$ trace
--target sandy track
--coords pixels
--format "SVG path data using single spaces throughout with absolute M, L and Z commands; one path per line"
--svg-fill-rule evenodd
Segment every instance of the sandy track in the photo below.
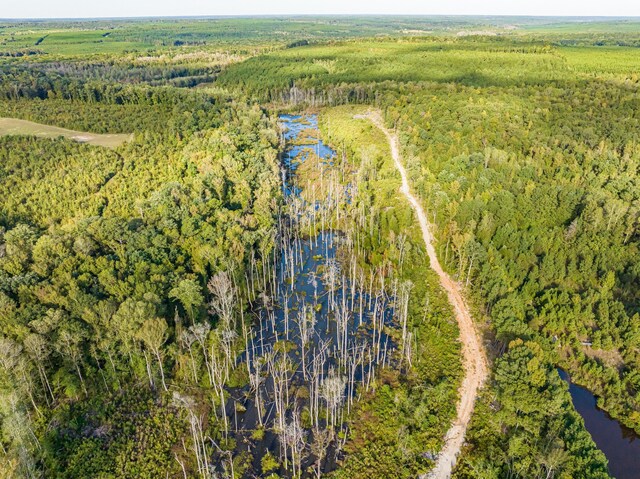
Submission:
M 476 329 L 469 310 L 464 300 L 460 284 L 453 280 L 442 268 L 437 257 L 425 212 L 420 203 L 412 193 L 409 184 L 407 173 L 402 163 L 397 135 L 389 131 L 385 126 L 379 113 L 370 112 L 366 115 L 357 117 L 369 119 L 385 134 L 389 142 L 395 165 L 402 177 L 401 191 L 409 201 L 418 218 L 431 266 L 438 276 L 452 306 L 458 323 L 462 348 L 465 376 L 459 390 L 460 399 L 457 408 L 457 417 L 446 434 L 444 447 L 438 455 L 435 467 L 424 479 L 446 479 L 450 477 L 458 455 L 463 444 L 466 431 L 471 418 L 477 393 L 488 375 L 486 356 L 482 342 Z

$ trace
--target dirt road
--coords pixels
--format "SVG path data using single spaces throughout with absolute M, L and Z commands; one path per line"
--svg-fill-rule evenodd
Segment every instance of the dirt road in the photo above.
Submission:
M 466 431 L 472 414 L 477 393 L 488 375 L 486 356 L 482 342 L 473 322 L 471 315 L 462 295 L 461 286 L 450 277 L 442 268 L 437 257 L 425 212 L 420 203 L 411 192 L 406 171 L 402 163 L 397 135 L 389 131 L 385 126 L 379 113 L 370 113 L 365 116 L 358 116 L 370 120 L 385 134 L 389 142 L 393 159 L 402 179 L 401 191 L 409 201 L 417 215 L 422 232 L 431 267 L 436 272 L 452 306 L 458 323 L 462 345 L 464 371 L 465 375 L 459 391 L 460 399 L 457 408 L 457 416 L 445 437 L 445 445 L 439 454 L 434 469 L 423 479 L 446 479 L 450 477 L 458 455 L 463 444 Z

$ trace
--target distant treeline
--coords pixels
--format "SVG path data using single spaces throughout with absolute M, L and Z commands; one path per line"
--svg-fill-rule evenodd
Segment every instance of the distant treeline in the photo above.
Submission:
M 120 81 L 109 82 L 94 80 L 84 80 L 75 75 L 71 76 L 60 73 L 68 71 L 64 65 L 49 65 L 48 71 L 19 67 L 5 68 L 0 84 L 0 100 L 5 115 L 80 130 L 86 130 L 98 133 L 128 133 L 138 131 L 153 131 L 167 133 L 175 133 L 201 130 L 219 124 L 219 106 L 228 100 L 224 97 L 215 97 L 204 92 L 164 86 L 130 84 Z M 182 77 L 178 71 L 174 76 L 170 71 L 166 76 L 169 81 L 188 86 L 213 79 L 209 76 L 199 77 Z M 70 69 L 76 73 L 85 70 Z M 153 78 L 151 74 L 142 76 Z

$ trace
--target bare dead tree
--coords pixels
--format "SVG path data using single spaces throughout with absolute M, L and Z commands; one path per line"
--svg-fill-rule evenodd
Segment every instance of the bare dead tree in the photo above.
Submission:
M 212 454 L 207 446 L 207 438 L 204 433 L 204 419 L 196 414 L 195 401 L 190 397 L 181 395 L 178 391 L 174 391 L 172 401 L 174 405 L 181 408 L 186 411 L 192 440 L 192 451 L 195 458 L 198 475 L 203 479 L 209 479 L 210 475 L 210 469 L 209 458 Z
M 235 357 L 233 347 L 238 336 L 235 330 L 223 329 L 219 331 L 220 343 L 223 353 L 223 360 L 224 382 L 228 381 L 230 371 L 235 365 Z
M 325 400 L 327 409 L 328 425 L 332 428 L 336 425 L 339 407 L 341 406 L 344 399 L 345 388 L 346 384 L 346 379 L 338 374 L 335 369 L 331 367 L 328 374 L 321 383 L 320 391 L 323 398 Z
M 406 359 L 411 363 L 411 341 L 410 334 L 407 330 L 408 315 L 410 294 L 414 284 L 409 281 L 405 281 L 400 286 L 398 293 L 396 313 L 398 318 L 398 322 L 401 326 L 402 330 L 402 338 L 401 349 L 402 353 L 401 360 Z
M 182 330 L 178 338 L 179 343 L 181 347 L 187 349 L 190 357 L 190 363 L 191 369 L 193 376 L 194 383 L 197 384 L 199 380 L 196 361 L 193 350 L 193 346 L 196 341 L 196 337 L 191 330 Z
M 260 425 L 263 426 L 263 418 L 264 414 L 262 401 L 261 388 L 264 378 L 262 374 L 264 365 L 264 358 L 257 358 L 250 361 L 252 368 L 250 368 L 249 380 L 251 389 L 254 394 L 255 403 L 257 410 L 258 420 Z
M 330 301 L 333 302 L 335 301 L 335 292 L 337 288 L 340 275 L 340 269 L 338 263 L 333 259 L 328 259 L 324 265 L 323 280 L 327 286 L 329 290 L 330 294 Z
M 207 343 L 211 329 L 210 323 L 197 323 L 189 327 L 188 333 L 192 336 L 193 340 L 199 344 L 209 379 L 209 382 L 212 386 L 214 383 L 212 369 L 209 358 Z
M 318 426 L 314 426 L 312 430 L 313 436 L 313 441 L 311 444 L 311 454 L 316 458 L 313 469 L 316 479 L 320 479 L 322 476 L 322 465 L 327 453 L 328 448 L 331 442 L 331 433 L 326 428 L 322 428 Z
M 297 320 L 300 337 L 301 346 L 302 366 L 303 377 L 306 381 L 308 375 L 306 362 L 307 354 L 307 346 L 314 334 L 316 321 L 315 310 L 309 308 L 307 304 L 303 303 L 302 307 L 298 310 Z
M 80 366 L 80 362 L 82 358 L 82 353 L 80 347 L 80 338 L 65 329 L 63 329 L 59 334 L 56 346 L 60 354 L 69 358 L 74 366 L 80 381 L 83 390 L 86 396 L 88 394 Z
M 319 427 L 320 404 L 321 390 L 321 385 L 323 380 L 325 368 L 328 358 L 327 356 L 330 345 L 329 341 L 323 341 L 321 340 L 317 346 L 317 348 L 313 350 L 311 366 L 311 375 L 309 380 L 310 396 L 310 401 L 309 405 L 312 422 L 316 427 Z
M 163 388 L 166 392 L 168 390 L 166 385 L 164 373 L 163 362 L 161 354 L 161 349 L 167 338 L 167 334 L 168 326 L 166 322 L 163 318 L 150 318 L 145 321 L 136 336 L 153 354 L 156 358 L 159 366 Z M 145 350 L 145 360 L 147 360 L 147 368 L 150 376 L 150 380 L 153 386 L 149 364 Z
M 274 404 L 276 411 L 276 431 L 282 433 L 286 425 L 286 413 L 289 403 L 289 393 L 290 377 L 292 369 L 292 363 L 288 353 L 277 353 L 277 352 L 267 356 L 267 362 L 273 383 L 273 394 Z
M 24 346 L 25 350 L 36 365 L 42 382 L 48 405 L 49 404 L 49 396 L 52 401 L 56 401 L 46 373 L 44 363 L 51 353 L 50 347 L 42 335 L 35 333 L 33 333 L 26 336 L 24 340 Z
M 237 289 L 230 276 L 227 272 L 219 272 L 212 277 L 208 283 L 208 289 L 212 296 L 210 303 L 210 311 L 218 316 L 224 325 L 224 329 L 236 329 L 234 310 L 237 300 Z
M 291 419 L 286 425 L 282 433 L 282 440 L 289 454 L 285 456 L 285 467 L 288 467 L 287 461 L 286 457 L 291 456 L 293 477 L 301 477 L 302 473 L 302 466 L 303 452 L 305 448 L 305 442 L 306 434 L 300 423 L 300 414 L 297 405 L 292 412 Z

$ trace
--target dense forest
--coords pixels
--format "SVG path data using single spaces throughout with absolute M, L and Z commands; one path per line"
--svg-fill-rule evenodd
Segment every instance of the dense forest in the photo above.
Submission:
M 537 459 L 563 448 L 562 465 L 569 477 L 597 477 L 585 464 L 570 467 L 566 456 L 585 457 L 584 451 L 570 450 L 582 441 L 565 437 L 560 432 L 576 419 L 568 404 L 553 408 L 541 392 L 562 389 L 554 366 L 562 366 L 599 396 L 599 405 L 628 426 L 639 430 L 638 367 L 639 199 L 637 142 L 640 131 L 637 104 L 637 77 L 632 50 L 602 51 L 589 47 L 590 56 L 581 50 L 481 39 L 375 42 L 360 51 L 358 42 L 280 52 L 248 60 L 223 73 L 219 82 L 242 83 L 244 89 L 268 101 L 313 105 L 360 102 L 383 109 L 389 124 L 400 132 L 411 176 L 438 227 L 439 253 L 450 270 L 466 286 L 488 328 L 486 333 L 497 358 L 493 389 L 483 399 L 501 412 L 497 416 L 481 407 L 470 435 L 468 457 L 459 470 L 460 477 L 488 474 L 536 477 L 548 467 Z M 523 367 L 533 374 L 533 364 L 540 368 L 535 386 L 538 394 L 521 389 L 523 381 L 514 377 Z M 247 75 L 253 68 L 265 76 L 269 89 L 254 89 L 261 78 Z M 514 368 L 512 354 L 532 362 Z M 524 428 L 515 417 L 529 417 L 533 428 Z M 511 374 L 499 374 L 501 364 L 512 369 Z M 506 405 L 516 396 L 515 410 Z
M 128 133 L 131 139 L 113 150 L 64 138 L 50 139 L 14 134 L 0 137 L 0 477 L 121 478 L 367 478 L 416 477 L 432 469 L 453 418 L 464 373 L 455 317 L 428 259 L 412 210 L 399 194 L 400 182 L 386 139 L 372 124 L 356 119 L 371 108 L 381 111 L 387 127 L 398 134 L 410 181 L 430 217 L 441 265 L 464 289 L 487 348 L 492 372 L 480 395 L 454 475 L 459 478 L 610 478 L 606 457 L 596 447 L 558 374 L 559 367 L 598 397 L 598 407 L 640 434 L 640 119 L 637 24 L 627 20 L 568 24 L 544 19 L 478 18 L 334 18 L 0 23 L 0 116 L 95 133 Z
M 47 477 L 80 477 L 110 473 L 115 477 L 155 477 L 175 468 L 171 449 L 184 431 L 183 419 L 168 395 L 157 394 L 157 384 L 177 380 L 183 367 L 178 349 L 181 320 L 193 323 L 207 312 L 203 286 L 217 270 L 241 277 L 252 252 L 267 254 L 273 249 L 273 231 L 279 195 L 277 155 L 278 136 L 271 121 L 260 110 L 237 107 L 229 115 L 225 125 L 184 139 L 146 133 L 116 152 L 60 140 L 9 137 L 2 140 L 2 190 L 7 199 L 2 206 L 2 338 L 4 439 L 18 455 L 5 457 L 7 467 L 13 464 L 31 478 L 42 467 Z M 149 435 L 150 446 L 141 448 L 139 459 L 130 460 L 136 434 Z M 148 376 L 146 391 L 139 399 L 140 383 Z M 39 450 L 38 465 L 27 458 Z M 32 415 L 33 423 L 25 420 L 25 414 Z

